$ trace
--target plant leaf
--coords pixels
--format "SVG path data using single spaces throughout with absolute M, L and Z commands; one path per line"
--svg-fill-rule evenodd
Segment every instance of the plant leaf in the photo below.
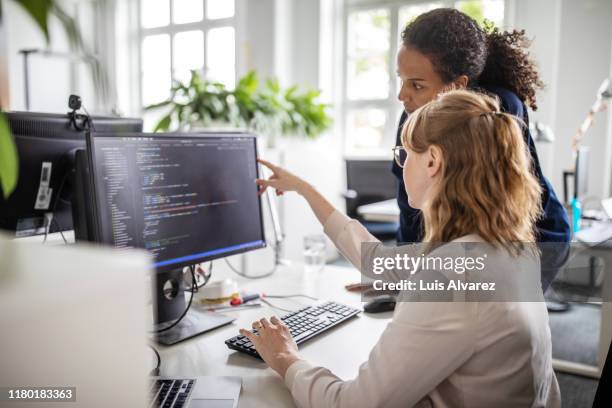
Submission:
M 159 108 L 167 106 L 173 103 L 173 101 L 171 100 L 167 100 L 162 102 L 145 106 L 144 109 L 145 110 L 147 111 L 152 110 L 159 109 Z
M 230 123 L 242 127 L 247 127 L 259 132 L 273 134 L 283 133 L 315 138 L 329 128 L 332 122 L 326 111 L 326 105 L 317 103 L 316 99 L 320 96 L 320 92 L 313 89 L 300 90 L 297 85 L 284 90 L 277 79 L 267 79 L 260 84 L 256 71 L 250 71 L 238 81 L 233 90 L 227 90 L 223 84 L 206 79 L 199 71 L 193 70 L 189 82 L 174 83 L 168 101 L 146 107 L 147 110 L 165 106 L 172 109 L 169 115 L 161 119 L 155 131 L 170 128 L 173 119 L 180 129 L 189 129 L 198 124 L 208 126 L 212 121 Z
M 159 121 L 154 130 L 154 134 L 155 133 L 159 131 L 166 131 L 169 129 L 171 122 L 171 114 L 168 114 L 168 115 L 164 117 Z
M 53 0 L 15 0 L 32 18 L 36 23 L 44 35 L 47 43 L 49 43 L 50 39 L 48 27 L 48 17 L 53 7 Z
M 12 194 L 17 184 L 18 178 L 18 155 L 8 123 L 4 114 L 0 111 L 0 184 L 5 200 Z

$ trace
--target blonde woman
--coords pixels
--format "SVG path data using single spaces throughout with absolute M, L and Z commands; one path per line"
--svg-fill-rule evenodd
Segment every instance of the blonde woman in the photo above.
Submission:
M 422 406 L 447 407 L 560 407 L 560 396 L 551 361 L 551 344 L 546 307 L 543 302 L 404 302 L 397 305 L 392 319 L 355 379 L 345 382 L 325 368 L 314 366 L 301 357 L 288 329 L 277 317 L 253 322 L 257 335 L 242 328 L 241 333 L 250 339 L 265 362 L 282 377 L 299 407 L 399 407 Z M 415 111 L 409 118 L 402 132 L 402 144 L 408 156 L 400 164 L 410 205 L 424 212 L 425 244 L 435 245 L 438 254 L 443 254 L 448 242 L 483 242 L 495 247 L 506 261 L 499 264 L 502 274 L 512 277 L 521 255 L 521 242 L 535 242 L 534 225 L 540 212 L 540 186 L 530 170 L 529 154 L 515 117 L 500 112 L 498 101 L 470 91 L 450 91 Z M 332 241 L 355 266 L 359 267 L 361 242 L 377 241 L 363 226 L 338 211 L 308 183 L 287 171 L 262 160 L 274 173 L 268 180 L 257 180 L 261 192 L 270 186 L 279 192 L 295 191 L 306 199 Z

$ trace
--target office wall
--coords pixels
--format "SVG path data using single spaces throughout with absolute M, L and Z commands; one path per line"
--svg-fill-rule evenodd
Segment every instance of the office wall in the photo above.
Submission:
M 552 0 L 516 0 L 513 18 L 514 27 L 524 28 L 533 40 L 532 49 L 547 89 L 539 93 L 539 110 L 532 113 L 532 117 L 551 125 L 557 140 L 552 144 L 538 144 L 544 172 L 552 182 L 558 194 L 562 195 L 562 171 L 572 167 L 571 140 L 595 99 L 596 92 L 603 79 L 612 74 L 612 3 L 608 0 L 564 1 Z M 610 112 L 599 113 L 583 144 L 591 148 L 589 195 L 593 197 L 604 197 L 610 195 L 611 156 L 612 130 Z
M 333 72 L 333 66 L 320 67 L 322 55 L 320 51 L 321 11 L 320 0 L 239 0 L 239 7 L 243 7 L 242 15 L 249 15 L 241 30 L 244 34 L 239 41 L 238 48 L 244 54 L 237 57 L 239 61 L 244 61 L 244 65 L 238 69 L 244 72 L 254 68 L 263 76 L 269 75 L 277 77 L 284 86 L 299 84 L 317 88 L 322 88 L 320 71 Z M 279 161 L 286 167 L 305 178 L 314 185 L 336 205 L 343 208 L 343 201 L 340 195 L 345 185 L 343 166 L 341 135 L 332 130 L 315 140 L 306 140 L 294 137 L 282 137 L 277 140 L 277 146 L 267 154 L 274 160 Z M 286 235 L 284 246 L 284 257 L 294 260 L 302 259 L 303 237 L 307 234 L 322 233 L 322 228 L 303 199 L 293 193 L 284 196 L 278 201 L 283 225 Z M 329 247 L 329 256 L 333 257 L 336 251 Z M 327 89 L 326 94 L 331 95 L 333 90 Z M 332 87 L 331 83 L 327 81 L 327 86 Z
M 321 80 L 320 63 L 323 56 L 321 52 L 321 41 L 328 40 L 320 38 L 321 26 L 321 4 L 320 0 L 308 1 L 292 0 L 294 1 L 277 0 L 288 18 L 280 24 L 284 32 L 284 38 L 288 39 L 283 56 L 286 61 L 281 67 L 285 70 L 280 72 L 287 84 L 299 84 L 320 89 L 324 85 Z M 337 127 L 315 140 L 301 140 L 288 137 L 279 144 L 284 152 L 285 165 L 309 181 L 337 206 L 343 209 L 344 205 L 340 195 L 345 187 L 342 153 L 342 136 Z M 285 256 L 291 259 L 302 259 L 303 236 L 315 233 L 322 233 L 322 228 L 303 198 L 293 194 L 284 197 L 283 217 L 288 236 L 285 248 Z M 329 253 L 330 257 L 337 253 L 330 244 Z M 330 109 L 330 113 L 337 119 L 338 110 Z M 333 71 L 333 65 L 321 68 Z M 328 94 L 332 91 L 326 90 Z
M 82 96 L 85 104 L 92 111 L 97 111 L 97 99 L 94 87 L 86 65 L 82 63 L 71 63 L 68 59 L 36 55 L 31 55 L 29 65 L 29 81 L 30 111 L 63 112 L 67 111 L 67 101 L 70 93 L 77 93 Z M 49 49 L 53 51 L 65 53 L 69 52 L 68 41 L 62 28 L 54 17 L 49 22 L 51 44 L 47 45 L 43 35 L 36 27 L 27 13 L 13 1 L 1 0 L 5 26 L 9 91 L 9 110 L 26 110 L 25 78 L 23 56 L 18 52 L 23 49 Z M 94 39 L 95 20 L 92 1 L 65 0 L 60 2 L 66 11 L 73 16 L 79 16 L 83 37 L 90 42 Z
M 524 1 L 519 0 L 514 5 L 514 10 L 510 10 L 508 17 L 511 21 L 510 28 L 526 29 L 527 35 L 533 39 L 531 49 L 537 60 L 541 77 L 546 86 L 538 95 L 538 110 L 529 114 L 532 121 L 538 121 L 550 125 L 555 124 L 557 104 L 556 98 L 557 92 L 558 61 L 561 24 L 561 2 L 556 0 Z M 543 171 L 545 175 L 550 178 L 553 173 L 554 153 L 554 145 L 546 143 L 538 143 L 537 147 Z
M 238 21 L 237 36 L 237 69 L 239 77 L 252 69 L 256 69 L 261 76 L 266 77 L 274 74 L 275 68 L 275 54 L 276 50 L 275 41 L 275 37 L 276 30 L 275 23 L 276 19 L 275 14 L 275 0 L 259 0 L 255 1 L 245 0 L 237 0 L 236 5 Z
M 567 0 L 562 3 L 561 21 L 562 31 L 561 31 L 557 87 L 557 102 L 558 110 L 555 122 L 558 139 L 555 149 L 555 179 L 559 184 L 562 171 L 572 159 L 571 153 L 566 147 L 594 101 L 596 92 L 603 79 L 610 75 L 610 64 L 612 45 L 612 2 L 605 0 L 575 1 Z M 603 166 L 609 152 L 605 151 L 606 137 L 610 136 L 609 129 L 606 129 L 606 113 L 598 115 L 592 128 L 585 138 L 584 145 L 591 147 L 589 194 L 600 197 L 608 194 L 606 180 L 612 170 Z M 604 172 L 608 173 L 605 177 Z

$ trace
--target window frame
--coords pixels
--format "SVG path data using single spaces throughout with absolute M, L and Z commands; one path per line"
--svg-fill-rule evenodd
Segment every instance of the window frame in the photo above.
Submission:
M 344 4 L 342 16 L 342 56 L 340 98 L 341 96 L 341 120 L 343 132 L 343 152 L 346 157 L 359 157 L 391 159 L 392 155 L 391 149 L 395 144 L 398 123 L 402 110 L 402 105 L 397 99 L 399 88 L 399 83 L 397 79 L 395 59 L 400 45 L 399 12 L 402 7 L 440 1 L 444 7 L 453 7 L 456 0 L 344 0 Z M 389 95 L 383 99 L 373 99 L 351 100 L 347 96 L 348 84 L 348 20 L 350 15 L 355 12 L 372 10 L 385 9 L 389 11 L 390 23 L 390 43 L 388 60 L 389 88 Z M 367 152 L 355 149 L 350 143 L 351 139 L 347 134 L 349 112 L 364 108 L 382 109 L 385 113 L 387 118 L 383 132 L 383 146 L 372 152 Z M 504 27 L 510 26 L 513 21 L 514 9 L 514 0 L 504 0 Z
M 240 0 L 234 0 L 234 16 L 220 19 L 207 19 L 206 14 L 206 0 L 201 0 L 203 4 L 203 17 L 201 21 L 177 24 L 173 22 L 173 2 L 176 0 L 169 0 L 169 24 L 161 27 L 146 28 L 142 27 L 142 3 L 147 0 L 137 0 L 137 6 L 135 20 L 138 28 L 137 33 L 137 46 L 138 98 L 139 108 L 142 113 L 145 106 L 142 93 L 144 69 L 142 61 L 142 44 L 145 37 L 154 35 L 165 34 L 170 35 L 170 69 L 171 81 L 175 80 L 174 51 L 174 36 L 179 33 L 189 31 L 201 31 L 203 34 L 203 60 L 202 73 L 206 79 L 207 69 L 207 39 L 209 30 L 216 28 L 232 27 L 234 31 L 234 75 L 236 82 L 239 69 L 238 64 L 238 48 L 239 30 L 238 26 L 239 16 Z

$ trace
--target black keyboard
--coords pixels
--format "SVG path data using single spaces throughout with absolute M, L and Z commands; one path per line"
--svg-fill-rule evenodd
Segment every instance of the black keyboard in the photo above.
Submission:
M 179 408 L 185 406 L 195 382 L 195 379 L 157 379 L 153 381 L 151 389 L 152 401 L 149 407 L 172 408 Z
M 357 309 L 334 302 L 327 302 L 319 305 L 310 306 L 284 316 L 280 318 L 289 328 L 294 339 L 298 345 L 356 316 L 361 310 Z M 253 344 L 244 335 L 238 335 L 225 341 L 225 344 L 231 349 L 248 354 L 255 357 L 260 358 Z M 256 329 L 251 331 L 256 333 Z

